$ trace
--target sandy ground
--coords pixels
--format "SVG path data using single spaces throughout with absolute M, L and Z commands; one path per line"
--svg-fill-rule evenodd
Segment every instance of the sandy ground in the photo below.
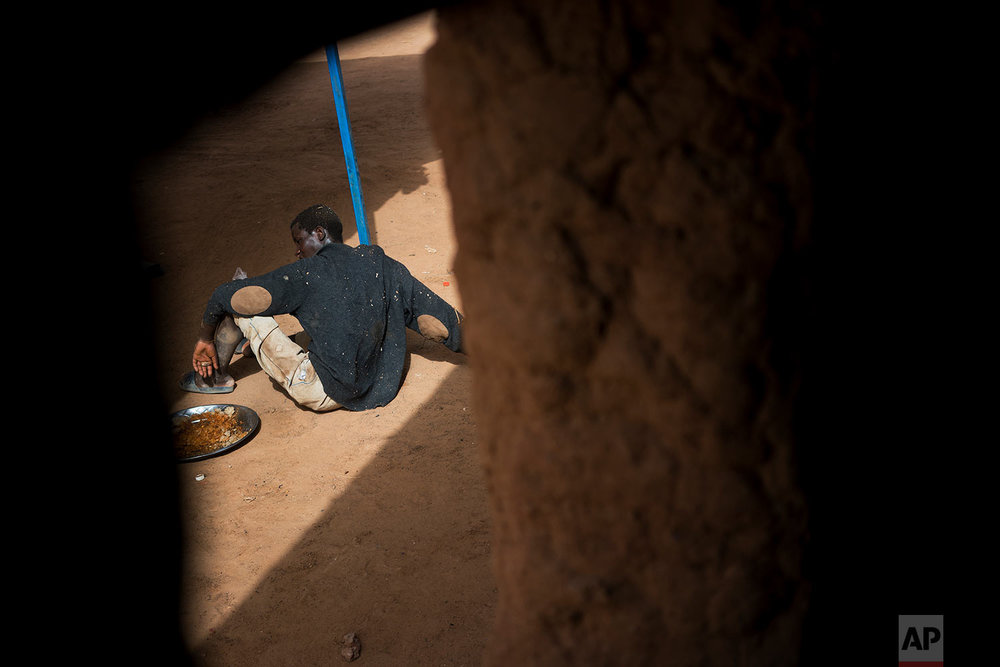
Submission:
M 411 334 L 409 368 L 399 396 L 385 408 L 357 413 L 342 411 L 319 415 L 297 408 L 250 358 L 235 358 L 236 389 L 231 395 L 212 396 L 183 393 L 175 382 L 190 366 L 190 355 L 205 300 L 214 286 L 229 279 L 238 265 L 254 276 L 295 260 L 287 224 L 298 211 L 314 203 L 328 203 L 343 216 L 347 244 L 358 243 L 328 68 L 322 52 L 302 60 L 236 108 L 218 110 L 165 153 L 149 160 L 137 177 L 143 256 L 163 271 L 152 281 L 160 336 L 156 355 L 169 411 L 220 401 L 250 406 L 261 416 L 261 431 L 240 449 L 208 461 L 178 464 L 185 535 L 183 631 L 193 656 L 203 665 L 313 665 L 339 662 L 343 635 L 357 632 L 363 646 L 359 665 L 477 665 L 492 621 L 496 594 L 491 573 L 488 510 L 469 398 L 470 372 L 465 357 Z M 455 250 L 442 163 L 423 114 L 421 58 L 434 38 L 432 15 L 427 14 L 339 44 L 371 238 L 437 293 L 461 308 L 460 286 L 451 271 Z M 288 334 L 300 330 L 289 316 L 280 320 Z

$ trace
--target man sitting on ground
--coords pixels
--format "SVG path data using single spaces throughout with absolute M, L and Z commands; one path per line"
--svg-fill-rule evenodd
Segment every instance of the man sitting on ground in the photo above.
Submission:
M 462 314 L 413 277 L 403 264 L 387 256 L 379 246 L 346 246 L 342 239 L 342 224 L 335 211 L 319 203 L 301 212 L 290 224 L 298 261 L 252 279 L 239 269 L 233 280 L 215 288 L 203 314 L 201 331 L 193 352 L 193 370 L 182 378 L 181 387 L 188 391 L 211 394 L 232 392 L 236 384 L 229 372 L 229 363 L 240 344 L 247 344 L 264 371 L 287 391 L 290 397 L 303 407 L 320 412 L 336 409 L 364 410 L 385 405 L 397 395 L 402 378 L 406 347 L 406 327 L 457 352 L 462 352 Z M 282 332 L 273 316 L 287 313 L 296 317 L 311 341 L 306 351 Z

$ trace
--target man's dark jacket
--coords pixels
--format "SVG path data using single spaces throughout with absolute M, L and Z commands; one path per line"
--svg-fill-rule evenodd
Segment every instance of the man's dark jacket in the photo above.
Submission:
M 449 333 L 443 344 L 455 351 L 461 351 L 461 315 L 450 305 L 413 277 L 404 265 L 387 256 L 379 246 L 366 245 L 355 247 L 334 243 L 323 247 L 312 257 L 297 261 L 260 276 L 226 283 L 214 290 L 205 310 L 203 322 L 216 325 L 226 313 L 239 317 L 291 314 L 296 317 L 305 332 L 310 336 L 309 355 L 326 392 L 334 401 L 351 410 L 362 410 L 386 405 L 397 395 L 400 386 L 406 353 L 406 326 L 418 332 L 417 317 L 429 314 L 445 325 Z M 271 304 L 258 312 L 237 312 L 232 305 L 233 293 L 250 285 L 262 286 L 271 296 Z

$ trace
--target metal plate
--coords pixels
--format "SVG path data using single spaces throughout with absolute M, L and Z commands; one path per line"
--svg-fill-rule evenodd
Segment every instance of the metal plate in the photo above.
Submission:
M 187 462 L 198 461 L 230 452 L 243 445 L 255 435 L 260 425 L 260 419 L 256 412 L 247 407 L 233 404 L 213 404 L 193 407 L 176 412 L 171 416 L 170 421 L 175 457 L 179 462 Z

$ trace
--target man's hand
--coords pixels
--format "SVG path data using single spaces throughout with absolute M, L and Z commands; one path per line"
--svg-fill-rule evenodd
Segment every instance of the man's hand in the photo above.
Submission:
M 197 372 L 204 378 L 208 378 L 212 376 L 214 371 L 218 369 L 218 360 L 214 342 L 200 339 L 196 343 L 193 355 L 193 368 Z

